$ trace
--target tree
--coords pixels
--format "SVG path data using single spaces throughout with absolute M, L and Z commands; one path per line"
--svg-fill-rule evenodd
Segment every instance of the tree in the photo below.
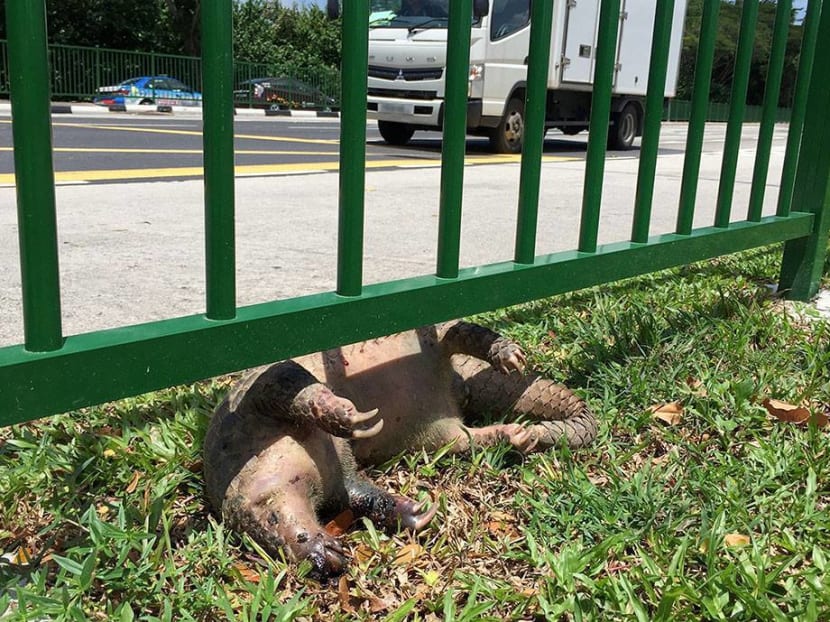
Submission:
M 234 7 L 234 58 L 260 63 L 320 67 L 338 67 L 340 60 L 340 39 L 339 22 L 330 21 L 323 10 L 315 6 L 303 8 L 282 6 L 278 0 L 236 0 Z
M 716 102 L 729 102 L 743 2 L 721 0 L 714 56 L 710 100 Z M 776 9 L 776 0 L 763 0 L 760 4 L 747 98 L 749 104 L 760 105 L 763 100 L 769 62 Z M 678 99 L 691 99 L 702 14 L 703 0 L 689 0 L 683 39 L 678 85 Z M 778 105 L 791 106 L 802 31 L 802 24 L 794 24 L 795 16 L 794 10 L 791 17 L 784 72 Z
M 199 55 L 199 0 L 146 0 L 140 3 L 133 0 L 46 0 L 48 39 L 50 43 L 141 51 L 150 51 L 192 55 Z M 6 25 L 4 19 L 0 19 L 0 38 L 6 39 Z M 0 0 L 0 15 L 5 15 L 5 0 Z

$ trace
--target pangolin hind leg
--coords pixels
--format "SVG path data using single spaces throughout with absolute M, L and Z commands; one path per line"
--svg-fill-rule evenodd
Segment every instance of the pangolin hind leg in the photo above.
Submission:
M 567 388 L 539 375 L 521 373 L 503 374 L 479 359 L 461 354 L 452 356 L 453 367 L 463 384 L 463 409 L 466 421 L 473 422 L 488 415 L 501 416 L 511 412 L 531 424 L 526 426 L 533 438 L 531 449 L 543 450 L 564 441 L 572 448 L 582 447 L 591 443 L 597 435 L 597 420 L 584 401 Z

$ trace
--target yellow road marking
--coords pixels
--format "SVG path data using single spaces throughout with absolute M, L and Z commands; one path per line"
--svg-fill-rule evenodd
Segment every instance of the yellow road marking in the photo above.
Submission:
M 192 130 L 181 130 L 154 128 L 118 126 L 91 124 L 61 123 L 53 123 L 52 126 L 59 126 L 79 128 L 118 131 L 167 134 L 175 135 L 196 136 L 201 137 L 203 132 Z M 234 134 L 235 138 L 243 139 L 273 141 L 309 144 L 328 144 L 335 145 L 339 143 L 339 140 L 311 139 L 291 137 L 269 136 L 242 134 Z
M 128 169 L 73 171 L 55 171 L 55 182 L 60 183 L 67 183 L 168 178 L 179 177 L 194 177 L 199 178 L 203 176 L 203 167 L 186 167 L 143 169 Z M 326 161 L 328 162 L 249 165 L 239 165 L 235 167 L 235 174 L 241 176 L 278 174 L 283 173 L 307 173 L 339 170 L 339 161 Z M 366 169 L 405 167 L 432 168 L 440 166 L 440 159 L 389 159 L 385 160 L 367 160 Z M 467 157 L 465 165 L 477 165 L 520 162 L 520 156 L 508 155 Z M 581 158 L 560 156 L 544 156 L 543 162 L 561 162 L 578 160 Z M 0 174 L 0 185 L 9 186 L 15 183 L 14 174 Z
M 161 155 L 165 154 L 186 155 L 203 155 L 203 149 L 156 149 L 134 148 L 87 148 L 55 147 L 52 151 L 63 153 L 112 153 L 135 154 L 152 154 Z M 286 150 L 235 150 L 234 153 L 238 155 L 288 155 L 311 156 L 330 156 L 335 154 L 335 151 L 308 151 Z M 13 151 L 13 147 L 0 147 L 0 152 L 8 152 Z

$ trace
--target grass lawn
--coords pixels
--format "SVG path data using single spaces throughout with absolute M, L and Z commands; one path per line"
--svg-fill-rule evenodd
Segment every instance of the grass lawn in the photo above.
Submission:
M 0 430 L 0 609 L 11 620 L 354 620 L 830 620 L 830 592 L 825 577 L 830 558 L 830 438 L 820 423 L 830 407 L 830 331 L 827 322 L 797 315 L 766 287 L 776 280 L 780 247 L 730 257 L 475 317 L 523 344 L 533 366 L 582 393 L 602 422 L 595 445 L 579 452 L 556 451 L 520 459 L 503 447 L 463 457 L 407 455 L 369 474 L 381 485 L 416 497 L 435 492 L 441 511 L 423 534 L 388 537 L 363 524 L 344 537 L 353 562 L 345 578 L 322 586 L 306 576 L 308 569 L 268 558 L 253 542 L 224 530 L 206 509 L 201 472 L 201 443 L 211 412 L 227 390 L 230 378 L 181 387 Z M 766 398 L 809 409 L 813 421 L 799 424 L 780 420 L 763 405 Z M 780 406 L 780 418 L 807 414 Z

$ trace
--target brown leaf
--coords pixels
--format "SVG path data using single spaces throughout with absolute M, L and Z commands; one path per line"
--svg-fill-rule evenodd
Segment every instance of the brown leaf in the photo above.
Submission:
M 249 567 L 245 564 L 241 562 L 238 562 L 233 565 L 233 567 L 240 575 L 243 579 L 249 582 L 254 583 L 260 583 L 260 577 L 259 573 Z
M 351 602 L 351 598 L 349 590 L 349 585 L 347 576 L 343 575 L 339 578 L 338 585 L 338 598 L 341 606 L 346 613 L 354 614 L 355 610 Z
M 650 410 L 653 414 L 654 418 L 658 419 L 669 425 L 675 426 L 680 424 L 682 421 L 684 409 L 679 401 L 675 401 L 675 402 L 660 404 L 652 406 Z
M 701 381 L 691 376 L 688 376 L 685 382 L 694 395 L 701 397 L 706 397 L 708 393 L 705 387 Z
M 370 612 L 374 614 L 386 611 L 391 607 L 385 600 L 378 597 L 370 594 L 369 597 L 370 608 Z
M 141 475 L 140 471 L 135 471 L 131 480 L 125 489 L 126 493 L 130 494 L 135 491 L 139 482 Z
M 375 551 L 363 542 L 357 545 L 354 551 L 354 556 L 357 561 L 361 563 L 368 561 L 375 556 Z
M 735 533 L 729 533 L 724 538 L 724 542 L 725 546 L 730 547 L 744 546 L 749 545 L 751 541 L 749 536 L 743 534 Z
M 417 543 L 410 543 L 400 548 L 395 557 L 393 564 L 397 566 L 409 566 L 423 553 L 424 549 Z
M 818 413 L 812 414 L 808 407 L 801 406 L 797 406 L 778 400 L 768 398 L 763 401 L 763 405 L 769 414 L 781 421 L 786 423 L 803 424 L 808 422 L 812 419 L 818 427 L 825 427 L 828 423 L 828 417 L 823 413 Z
M 338 537 L 342 535 L 353 525 L 355 518 L 353 513 L 349 508 L 338 515 L 327 524 L 324 528 L 327 534 L 333 537 Z
M 496 538 L 506 536 L 510 538 L 518 538 L 519 534 L 514 525 L 514 517 L 507 513 L 497 510 L 493 510 L 489 515 L 490 520 L 484 523 L 490 535 Z

